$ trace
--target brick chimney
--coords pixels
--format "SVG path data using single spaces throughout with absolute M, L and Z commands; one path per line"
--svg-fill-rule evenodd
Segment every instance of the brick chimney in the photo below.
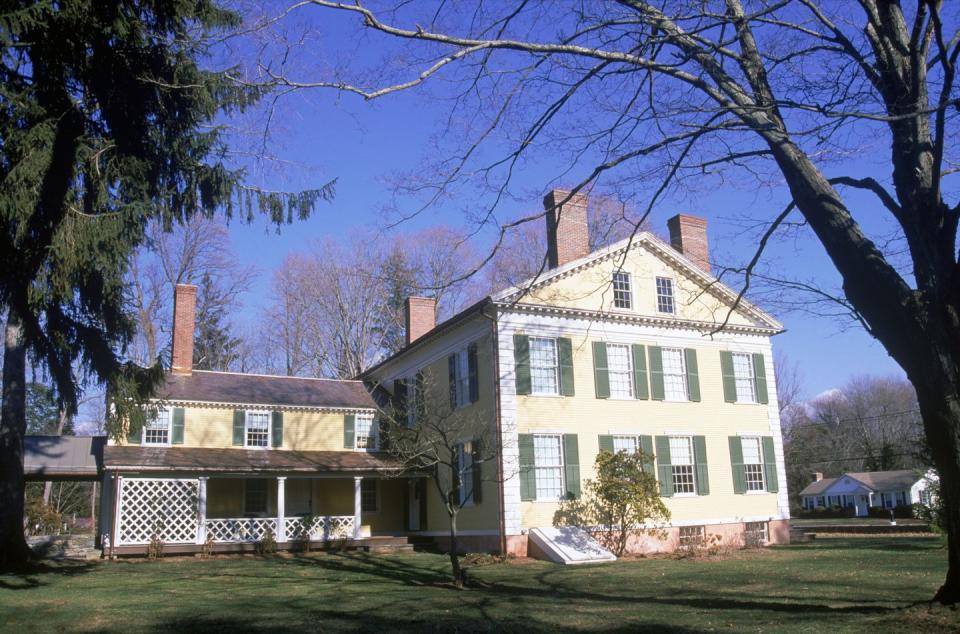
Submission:
M 819 481 L 823 480 L 823 476 L 824 477 L 822 472 L 814 472 L 814 475 L 815 481 L 819 482 Z
M 550 268 L 556 268 L 571 261 L 587 256 L 590 252 L 587 214 L 588 196 L 579 192 L 571 196 L 569 191 L 554 189 L 544 197 L 543 203 L 546 213 L 548 264 Z M 562 202 L 569 196 L 569 200 Z
M 706 227 L 707 223 L 705 219 L 701 217 L 682 214 L 678 214 L 667 221 L 672 247 L 680 252 L 706 272 L 710 272 L 709 252 Z
M 421 337 L 436 326 L 436 298 L 418 297 L 411 296 L 406 298 L 405 306 L 406 318 L 406 341 L 408 345 Z
M 197 286 L 186 284 L 177 284 L 175 288 L 171 370 L 175 374 L 189 375 L 192 373 L 196 307 Z

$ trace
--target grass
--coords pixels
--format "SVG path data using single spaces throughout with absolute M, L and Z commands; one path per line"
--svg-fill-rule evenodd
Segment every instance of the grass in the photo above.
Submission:
M 958 612 L 925 604 L 943 580 L 946 554 L 940 538 L 840 539 L 737 553 L 722 559 L 639 559 L 599 565 L 567 566 L 524 560 L 469 568 L 477 587 L 461 591 L 446 585 L 447 562 L 443 556 L 423 553 L 390 555 L 318 554 L 290 557 L 54 564 L 24 575 L 0 575 L 0 628 L 13 632 L 178 632 L 182 631 L 271 632 L 361 630 L 374 631 L 481 631 L 648 630 L 653 631 L 848 632 L 959 631 Z

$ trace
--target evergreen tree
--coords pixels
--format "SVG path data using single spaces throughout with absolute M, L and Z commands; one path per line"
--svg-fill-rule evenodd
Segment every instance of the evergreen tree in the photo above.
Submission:
M 415 268 L 406 255 L 403 249 L 398 246 L 392 249 L 383 262 L 381 273 L 385 287 L 385 301 L 379 315 L 376 316 L 376 331 L 381 338 L 386 355 L 393 354 L 403 348 L 406 342 L 405 321 L 405 302 L 406 298 L 417 293 L 418 288 L 417 275 Z
M 67 417 L 64 422 L 64 428 L 60 431 L 60 408 L 54 391 L 51 387 L 38 382 L 32 382 L 27 385 L 26 394 L 26 433 L 42 435 L 73 435 L 72 418 Z
M 226 314 L 230 301 L 223 289 L 219 287 L 208 273 L 204 273 L 201 279 L 196 316 L 196 330 L 193 355 L 193 364 L 196 369 L 207 370 L 228 371 L 237 360 L 240 352 L 241 340 L 232 335 Z
M 331 185 L 290 196 L 255 191 L 242 185 L 243 172 L 225 164 L 226 143 L 216 117 L 249 107 L 262 93 L 235 85 L 226 72 L 205 70 L 198 62 L 207 56 L 212 38 L 238 26 L 239 16 L 208 0 L 190 2 L 69 0 L 52 3 L 12 0 L 0 7 L 0 278 L 0 304 L 6 311 L 2 414 L 0 418 L 0 570 L 26 564 L 30 555 L 23 536 L 23 444 L 26 392 L 25 361 L 28 351 L 47 369 L 60 402 L 72 413 L 78 400 L 75 373 L 105 383 L 113 406 L 108 432 L 119 438 L 143 423 L 142 405 L 162 378 L 162 367 L 141 368 L 125 360 L 122 353 L 134 330 L 133 320 L 124 310 L 124 279 L 131 253 L 143 240 L 148 221 L 156 217 L 168 228 L 196 213 L 210 215 L 218 210 L 250 220 L 255 209 L 264 210 L 276 224 L 308 215 L 317 201 L 331 195 Z

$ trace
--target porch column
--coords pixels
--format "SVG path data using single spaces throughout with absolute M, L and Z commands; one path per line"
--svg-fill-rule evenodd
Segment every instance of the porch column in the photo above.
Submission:
M 123 486 L 124 481 L 123 476 L 118 474 L 115 479 L 114 494 L 113 524 L 111 528 L 110 542 L 111 556 L 114 547 L 118 545 L 121 526 L 121 521 Z
M 208 477 L 198 477 L 198 518 L 196 542 L 199 546 L 205 544 L 206 540 L 206 527 L 205 523 L 207 510 L 207 485 Z
M 280 476 L 277 479 L 277 528 L 276 541 L 279 543 L 286 542 L 285 527 L 285 483 L 286 477 Z
M 354 480 L 355 487 L 354 494 L 354 529 L 353 533 L 354 539 L 359 539 L 361 534 L 361 516 L 362 512 L 361 493 L 361 485 L 362 477 L 355 477 Z

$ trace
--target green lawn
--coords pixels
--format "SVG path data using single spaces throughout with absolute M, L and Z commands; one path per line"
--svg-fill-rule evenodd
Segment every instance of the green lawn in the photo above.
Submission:
M 17 633 L 72 631 L 144 632 L 207 630 L 231 632 L 452 630 L 473 631 L 642 630 L 684 632 L 720 630 L 762 632 L 901 632 L 960 631 L 958 612 L 919 604 L 933 595 L 944 574 L 944 548 L 939 538 L 835 539 L 740 553 L 718 560 L 641 559 L 601 565 L 563 567 L 543 562 L 523 561 L 472 567 L 469 574 L 480 586 L 462 592 L 445 584 L 446 559 L 434 554 L 370 555 L 350 553 L 293 557 L 150 561 L 58 565 L 26 575 L 0 575 L 0 626 Z

